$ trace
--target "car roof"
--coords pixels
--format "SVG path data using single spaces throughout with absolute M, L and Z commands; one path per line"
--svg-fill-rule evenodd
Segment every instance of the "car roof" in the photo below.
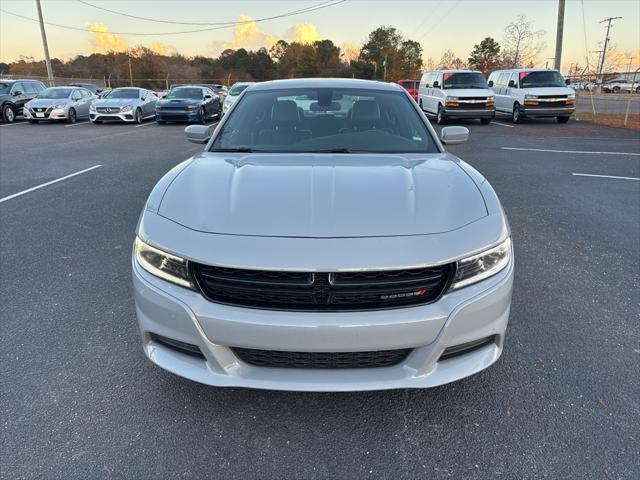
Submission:
M 424 73 L 438 72 L 443 73 L 483 73 L 477 70 L 461 69 L 440 69 L 442 70 L 437 70 L 425 71 Z
M 373 90 L 403 91 L 402 87 L 396 83 L 392 83 L 368 80 L 356 79 L 332 78 L 307 78 L 305 79 L 292 79 L 276 80 L 256 83 L 249 87 L 252 91 L 288 89 L 305 88 L 357 88 Z
M 507 69 L 497 70 L 491 73 L 506 72 L 523 72 L 544 71 L 553 71 L 558 72 L 558 70 L 552 69 L 548 69 L 539 67 L 537 68 L 521 68 Z

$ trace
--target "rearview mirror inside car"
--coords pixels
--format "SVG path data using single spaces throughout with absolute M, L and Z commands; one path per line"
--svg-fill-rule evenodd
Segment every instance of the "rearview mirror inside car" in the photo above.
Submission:
M 440 137 L 442 143 L 449 145 L 454 145 L 463 143 L 467 141 L 469 136 L 469 131 L 466 127 L 458 126 L 449 126 L 442 129 Z
M 185 133 L 187 140 L 193 143 L 204 144 L 208 142 L 211 136 L 211 130 L 209 126 L 203 125 L 191 125 L 185 128 Z

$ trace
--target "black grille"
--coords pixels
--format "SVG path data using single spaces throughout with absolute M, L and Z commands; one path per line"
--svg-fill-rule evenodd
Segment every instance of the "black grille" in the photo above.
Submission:
M 288 310 L 329 311 L 382 309 L 431 303 L 439 298 L 448 286 L 454 270 L 454 264 L 432 267 L 387 271 L 323 273 L 250 270 L 209 266 L 191 263 L 191 271 L 204 296 L 215 302 L 249 307 Z
M 356 352 L 295 352 L 263 350 L 240 348 L 232 348 L 233 352 L 243 361 L 251 365 L 257 366 L 279 368 L 339 369 L 384 367 L 396 365 L 404 360 L 412 349 L 404 349 L 380 351 Z

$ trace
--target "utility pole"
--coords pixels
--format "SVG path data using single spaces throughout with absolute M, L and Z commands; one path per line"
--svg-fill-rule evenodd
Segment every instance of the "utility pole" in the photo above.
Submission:
M 607 27 L 605 39 L 603 47 L 602 55 L 598 71 L 600 76 L 602 76 L 602 72 L 604 67 L 606 52 L 609 40 L 609 34 L 611 26 L 611 22 L 614 20 L 623 18 L 618 16 L 619 17 L 610 17 L 598 23 L 607 23 Z
M 37 9 L 39 20 L 40 29 L 45 57 L 45 60 L 49 85 L 49 86 L 53 86 L 53 73 L 50 58 L 48 46 L 44 24 L 40 0 L 36 0 Z
M 558 8 L 557 23 L 556 46 L 555 51 L 555 55 L 554 68 L 560 72 L 561 64 L 562 47 L 563 39 L 564 14 L 565 12 L 565 0 L 559 0 Z
M 130 86 L 132 87 L 134 86 L 133 83 L 132 68 L 131 59 L 131 53 L 129 49 L 128 52 L 128 62 L 130 78 Z

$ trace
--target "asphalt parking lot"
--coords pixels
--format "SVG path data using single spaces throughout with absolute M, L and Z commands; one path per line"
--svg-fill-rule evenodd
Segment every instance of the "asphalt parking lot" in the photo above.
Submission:
M 182 125 L 62 124 L 29 125 L 23 122 L 0 126 L 0 184 L 2 444 L 1 477 L 9 479 L 194 478 L 496 478 L 519 479 L 562 478 L 640 479 L 640 350 L 638 321 L 640 317 L 640 142 L 639 133 L 572 121 L 564 126 L 544 119 L 516 125 L 502 118 L 488 126 L 468 121 L 470 142 L 449 148 L 488 178 L 500 196 L 512 226 L 517 263 L 515 289 L 505 351 L 498 364 L 464 381 L 428 390 L 355 393 L 295 393 L 212 388 L 181 379 L 152 365 L 143 355 L 135 321 L 130 278 L 130 253 L 135 225 L 149 190 L 167 170 L 202 148 L 185 140 Z M 82 171 L 82 173 L 17 197 L 18 192 Z

